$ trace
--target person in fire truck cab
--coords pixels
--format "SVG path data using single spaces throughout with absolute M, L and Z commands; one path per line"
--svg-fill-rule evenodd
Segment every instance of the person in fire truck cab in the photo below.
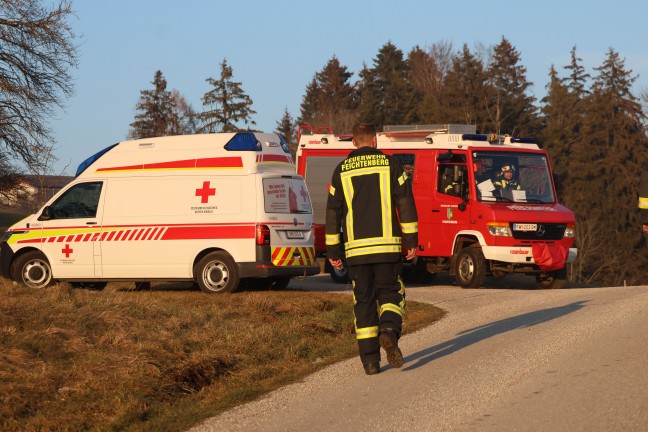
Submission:
M 515 168 L 512 164 L 501 166 L 501 172 L 497 173 L 497 177 L 493 183 L 497 190 L 518 190 L 523 189 L 514 177 L 515 172 Z
M 641 174 L 640 182 L 639 187 L 639 201 L 638 206 L 640 210 L 640 221 L 642 224 L 642 228 L 643 232 L 648 233 L 648 161 L 647 161 Z
M 406 260 L 415 259 L 418 240 L 418 218 L 408 176 L 398 159 L 385 154 L 376 148 L 377 140 L 375 126 L 368 124 L 354 126 L 352 142 L 356 148 L 334 170 L 330 184 L 326 213 L 326 227 L 325 232 L 327 256 L 332 266 L 338 269 L 342 269 L 342 258 L 346 256 L 349 277 L 353 284 L 355 328 L 360 358 L 367 376 L 380 373 L 381 347 L 385 350 L 388 360 L 392 367 L 399 368 L 403 366 L 403 355 L 397 344 L 401 333 L 405 302 L 405 289 L 400 277 L 402 266 L 401 249 L 403 243 L 407 251 Z

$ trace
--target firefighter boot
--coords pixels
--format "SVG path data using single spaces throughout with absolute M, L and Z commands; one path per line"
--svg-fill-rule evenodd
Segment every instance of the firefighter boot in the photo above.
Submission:
M 404 362 L 403 357 L 401 351 L 398 346 L 398 337 L 396 332 L 392 329 L 384 329 L 380 331 L 379 341 L 380 345 L 386 352 L 388 361 L 392 367 L 397 368 L 402 367 Z
M 378 374 L 380 371 L 380 367 L 378 362 L 374 362 L 366 364 L 363 365 L 365 372 L 367 375 L 371 375 Z

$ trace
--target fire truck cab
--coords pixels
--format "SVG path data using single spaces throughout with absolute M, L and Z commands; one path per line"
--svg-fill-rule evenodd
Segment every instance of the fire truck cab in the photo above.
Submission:
M 500 278 L 514 272 L 534 276 L 540 288 L 561 288 L 566 280 L 566 265 L 576 258 L 577 250 L 574 246 L 575 220 L 573 212 L 558 202 L 548 156 L 533 139 L 497 135 L 477 134 L 475 125 L 444 125 L 387 126 L 377 136 L 377 148 L 397 158 L 409 173 L 419 219 L 418 261 L 410 270 L 410 277 L 430 279 L 435 273 L 447 271 L 453 274 L 461 288 L 483 287 L 486 275 Z M 325 256 L 324 227 L 328 186 L 334 167 L 354 149 L 350 135 L 337 135 L 330 133 L 317 133 L 311 126 L 301 126 L 296 171 L 304 177 L 311 196 L 314 214 L 316 251 L 319 256 Z M 334 280 L 341 282 L 346 280 L 346 275 L 327 266 Z

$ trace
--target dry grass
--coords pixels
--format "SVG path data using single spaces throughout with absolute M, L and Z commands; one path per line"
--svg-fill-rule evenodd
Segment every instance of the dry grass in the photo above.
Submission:
M 127 284 L 111 284 L 101 292 L 71 288 L 64 283 L 45 290 L 30 290 L 0 279 L 0 429 L 32 431 L 127 430 L 171 431 L 184 429 L 237 404 L 247 401 L 332 363 L 358 355 L 353 330 L 351 301 L 348 296 L 331 293 L 291 291 L 281 292 L 251 292 L 210 296 L 190 289 L 158 290 L 143 292 L 130 291 Z M 442 316 L 443 312 L 433 306 L 409 302 L 405 331 L 411 331 L 429 324 Z

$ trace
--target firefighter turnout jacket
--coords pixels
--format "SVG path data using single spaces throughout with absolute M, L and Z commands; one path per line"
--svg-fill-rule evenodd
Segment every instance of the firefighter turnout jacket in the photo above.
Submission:
M 345 257 L 348 265 L 356 265 L 399 261 L 401 256 L 401 242 L 407 249 L 416 248 L 418 240 L 418 225 L 416 209 L 408 176 L 397 159 L 371 147 L 360 147 L 352 152 L 334 170 L 329 191 L 326 216 L 326 236 L 327 258 L 332 259 L 341 259 Z

